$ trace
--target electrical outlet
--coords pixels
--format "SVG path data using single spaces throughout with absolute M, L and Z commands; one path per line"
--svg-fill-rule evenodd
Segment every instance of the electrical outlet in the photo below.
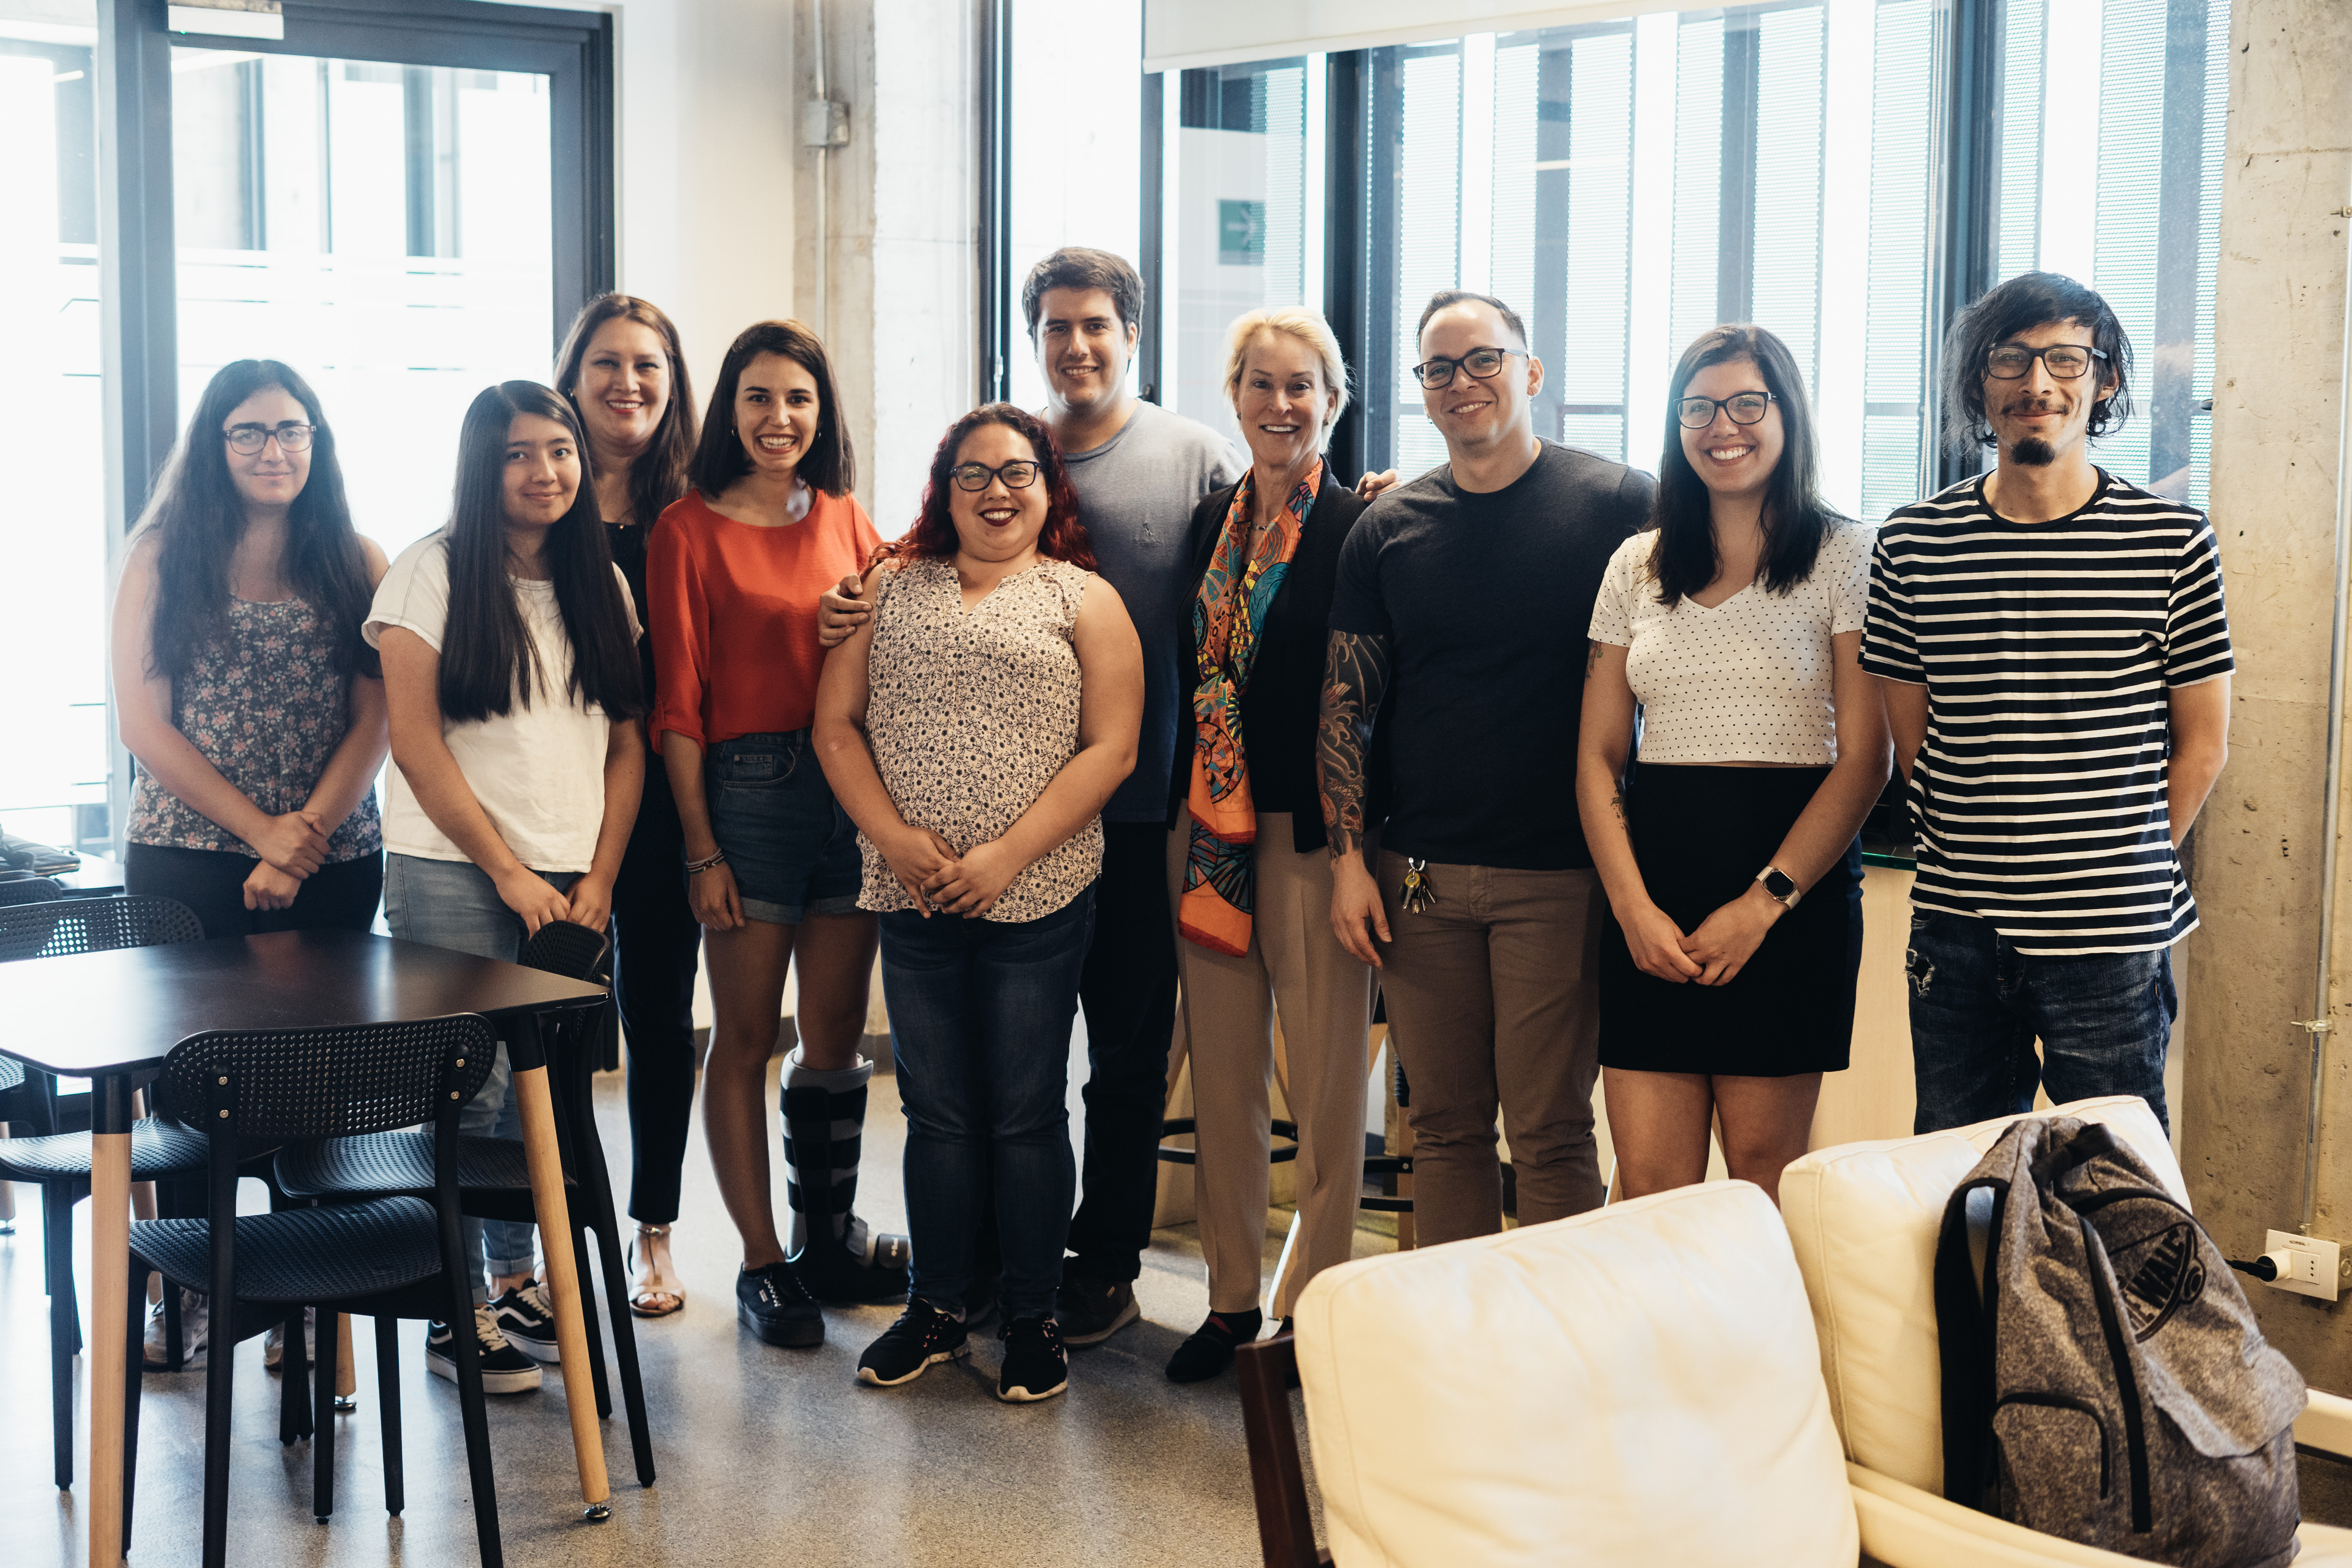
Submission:
M 2347 1260 L 2337 1241 L 2276 1230 L 2268 1230 L 2264 1251 L 2280 1266 L 2279 1277 L 2271 1282 L 2274 1288 L 2330 1301 L 2337 1300 Z

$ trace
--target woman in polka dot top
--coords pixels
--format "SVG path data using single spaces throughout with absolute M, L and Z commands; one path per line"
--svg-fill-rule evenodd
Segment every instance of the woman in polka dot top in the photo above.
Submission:
M 1873 530 L 1834 514 L 1820 497 L 1814 433 L 1801 374 L 1787 346 L 1764 328 L 1715 327 L 1685 350 L 1673 377 L 1654 525 L 1613 554 L 1591 623 L 1577 784 L 1580 809 L 1612 910 L 1601 938 L 1601 1058 L 1624 1195 L 1634 1196 L 1702 1180 L 1716 1116 L 1730 1173 L 1775 1194 L 1783 1166 L 1804 1150 L 1822 1074 L 1846 1067 L 1862 942 L 1858 828 L 1887 780 L 1892 749 L 1881 699 L 1858 664 Z

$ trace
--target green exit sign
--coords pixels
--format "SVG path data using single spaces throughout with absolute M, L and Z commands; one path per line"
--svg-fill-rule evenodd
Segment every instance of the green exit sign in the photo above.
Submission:
M 1261 266 L 1265 265 L 1265 205 L 1263 201 L 1219 199 L 1218 260 L 1222 266 Z

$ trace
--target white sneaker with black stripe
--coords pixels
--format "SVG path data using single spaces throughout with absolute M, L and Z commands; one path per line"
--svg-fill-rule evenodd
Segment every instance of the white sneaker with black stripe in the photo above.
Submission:
M 497 1316 L 487 1303 L 475 1304 L 475 1331 L 479 1343 L 482 1383 L 485 1394 L 509 1394 L 538 1390 L 542 1383 L 541 1365 L 510 1343 L 499 1326 Z M 455 1337 L 447 1323 L 428 1322 L 425 1361 L 429 1372 L 455 1383 L 457 1372 L 453 1350 Z

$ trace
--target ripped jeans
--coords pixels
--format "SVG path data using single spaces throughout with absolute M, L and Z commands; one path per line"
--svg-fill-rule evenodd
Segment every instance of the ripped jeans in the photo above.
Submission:
M 1914 1131 L 1921 1133 L 2029 1111 L 2038 1085 L 2045 1086 L 2053 1104 L 2113 1093 L 2142 1096 L 2169 1129 L 2163 1077 L 2177 999 L 2168 949 L 2057 958 L 2022 954 L 1986 920 L 1914 908 L 1906 963 L 1917 1102 Z

